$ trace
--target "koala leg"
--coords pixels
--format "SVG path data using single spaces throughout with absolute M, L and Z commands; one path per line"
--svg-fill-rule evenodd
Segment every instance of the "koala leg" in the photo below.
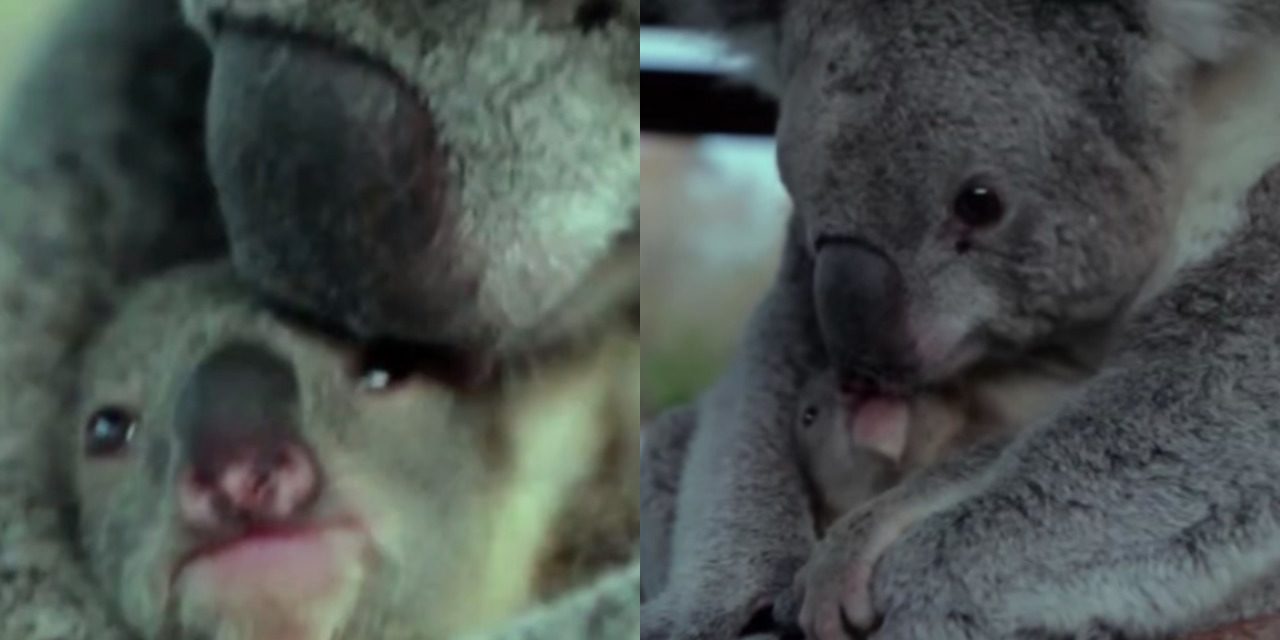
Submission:
M 692 436 L 678 494 L 669 576 L 664 590 L 642 608 L 642 638 L 736 638 L 758 610 L 770 606 L 771 598 L 789 583 L 814 543 L 813 518 L 789 428 L 800 387 L 807 376 L 824 364 L 812 310 L 811 283 L 812 268 L 798 217 L 793 218 L 778 279 L 749 322 L 745 340 L 727 374 L 699 401 L 698 424 Z
M 695 406 L 686 406 L 667 411 L 646 425 L 642 438 L 641 483 L 640 487 L 641 527 L 640 558 L 643 566 L 641 600 L 649 600 L 662 589 L 666 582 L 670 564 L 671 541 L 675 520 L 678 489 L 687 451 L 698 418 Z
M 63 411 L 77 370 L 78 346 L 109 312 L 120 287 L 177 262 L 224 252 L 222 232 L 203 165 L 201 123 L 209 62 L 203 43 L 184 27 L 174 0 L 82 0 L 70 5 L 19 86 L 9 95 L 0 127 L 0 321 L 0 425 L 0 440 L 38 442 L 46 429 L 75 429 Z M 62 504 L 54 479 L 29 449 L 0 461 L 0 533 L 0 637 L 36 640 L 124 637 L 78 562 L 68 532 L 57 513 Z

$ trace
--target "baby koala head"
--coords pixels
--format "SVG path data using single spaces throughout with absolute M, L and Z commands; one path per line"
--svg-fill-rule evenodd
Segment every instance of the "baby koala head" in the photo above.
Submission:
M 80 534 L 88 563 L 127 621 L 149 638 L 320 640 L 390 637 L 411 628 L 415 638 L 445 637 L 506 618 L 534 598 L 537 567 L 558 506 L 591 468 L 577 462 L 598 457 L 597 427 L 570 416 L 526 430 L 502 427 L 524 406 L 520 390 L 463 391 L 366 360 L 355 347 L 284 323 L 254 303 L 224 264 L 182 270 L 141 288 L 89 346 L 69 438 L 79 502 Z M 556 412 L 554 392 L 533 390 L 543 410 Z M 532 446 L 529 437 L 554 446 Z
M 840 515 L 862 504 L 897 483 L 903 475 L 936 461 L 959 440 L 965 421 L 965 406 L 959 398 L 939 393 L 921 394 L 909 401 L 878 398 L 860 401 L 840 391 L 835 373 L 828 371 L 814 376 L 802 390 L 799 414 L 794 423 L 801 464 L 810 482 L 817 506 L 818 528 L 823 529 Z

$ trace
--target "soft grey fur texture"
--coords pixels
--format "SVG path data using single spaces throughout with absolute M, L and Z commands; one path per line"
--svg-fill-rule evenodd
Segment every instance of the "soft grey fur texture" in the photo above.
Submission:
M 0 403 L 5 419 L 0 520 L 0 638 L 112 638 L 110 616 L 94 597 L 69 546 L 54 525 L 64 494 L 25 443 L 38 437 L 57 409 L 69 402 L 83 339 L 107 319 L 123 288 L 177 263 L 220 255 L 229 251 L 204 157 L 206 90 L 212 64 L 209 48 L 184 22 L 177 0 L 80 0 L 51 33 L 35 63 L 0 115 L 0 373 L 5 381 Z M 462 296 L 450 304 L 457 313 L 494 314 L 486 332 L 471 345 L 491 352 L 555 351 L 567 341 L 589 349 L 615 326 L 635 321 L 633 254 L 637 175 L 638 99 L 633 1 L 613 6 L 606 20 L 581 29 L 577 2 L 467 2 L 455 2 L 237 2 L 227 7 L 188 3 L 187 12 L 199 25 L 212 8 L 264 28 L 273 26 L 360 52 L 403 73 L 399 82 L 438 96 L 437 123 L 453 147 L 456 164 L 487 168 L 465 183 L 467 227 L 476 240 L 459 247 L 493 268 L 486 296 Z M 433 16 L 452 15 L 450 39 L 427 51 L 430 40 L 414 33 L 441 23 L 423 20 L 428 9 Z M 519 292 L 539 291 L 533 299 L 511 296 L 512 307 L 495 310 L 495 301 L 514 289 L 498 273 L 510 274 L 519 270 Z M 486 69 L 449 91 L 442 85 L 465 75 L 455 66 L 474 59 Z M 564 50 L 599 52 L 559 64 Z M 309 277 L 322 263 L 300 265 L 295 277 Z M 359 328 L 375 334 L 394 330 L 366 322 Z M 508 196 L 533 205 L 515 213 Z M 596 123 L 617 135 L 587 135 Z M 488 196 L 495 198 L 491 217 L 481 211 Z M 573 154 L 596 159 L 573 165 Z M 462 152 L 478 154 L 474 164 L 459 156 Z M 340 324 L 348 315 L 338 312 L 328 320 Z M 551 269 L 533 263 L 553 258 Z M 358 272 L 332 278 L 359 279 Z M 548 103 L 564 108 L 549 114 Z
M 77 519 L 61 526 L 78 532 L 86 562 L 118 612 L 146 638 L 270 638 L 260 630 L 237 629 L 236 623 L 267 621 L 240 608 L 217 609 L 195 582 L 165 580 L 191 551 L 216 540 L 178 515 L 177 480 L 200 453 L 179 445 L 186 414 L 177 400 L 207 357 L 234 343 L 282 362 L 294 393 L 264 399 L 282 418 L 312 453 L 325 480 L 318 499 L 299 516 L 304 523 L 355 517 L 368 533 L 374 562 L 363 571 L 344 563 L 327 600 L 286 605 L 284 619 L 316 626 L 298 640 L 378 639 L 431 640 L 519 621 L 515 637 L 561 634 L 634 633 L 639 610 L 636 510 L 634 452 L 639 423 L 629 411 L 617 409 L 618 359 L 634 357 L 626 340 L 604 343 L 597 354 L 542 368 L 532 378 L 514 375 L 498 384 L 462 391 L 428 379 L 408 380 L 394 389 L 371 392 L 356 383 L 360 372 L 349 367 L 358 346 L 297 328 L 262 309 L 222 261 L 163 273 L 128 295 L 119 313 L 91 338 L 73 402 L 58 412 L 52 448 L 29 449 L 26 456 L 50 455 L 71 472 Z M 84 428 L 102 407 L 119 407 L 136 417 L 136 430 L 126 449 L 105 458 L 83 452 Z M 213 401 L 233 411 L 244 398 L 204 395 Z
M 642 600 L 647 600 L 659 592 L 666 583 L 671 551 L 672 532 L 675 525 L 677 493 L 689 443 L 697 423 L 696 408 L 682 407 L 664 413 L 650 420 L 645 426 L 642 440 L 640 474 L 641 539 L 640 546 L 640 562 L 644 569 L 642 576 Z
M 1274 427 L 1277 326 L 1277 174 L 1261 179 L 1280 158 L 1280 78 L 1274 72 L 1280 4 L 1245 0 L 1121 0 L 1083 3 L 992 0 L 877 2 L 711 0 L 686 13 L 758 53 L 763 83 L 780 93 L 779 166 L 798 213 L 782 275 L 757 312 L 737 360 L 704 401 L 684 472 L 700 496 L 681 496 L 670 581 L 659 601 L 645 602 L 644 638 L 730 638 L 806 554 L 802 491 L 777 427 L 794 408 L 800 372 L 825 360 L 812 343 L 821 336 L 833 365 L 887 386 L 914 389 L 990 362 L 1018 362 L 1046 351 L 1064 353 L 1094 375 L 1031 426 L 978 481 L 936 495 L 920 508 L 851 514 L 819 545 L 802 577 L 803 627 L 820 640 L 847 636 L 842 616 L 861 628 L 883 619 L 873 638 L 1164 637 L 1216 622 L 1280 563 L 1274 507 L 1277 441 Z M 863 310 L 828 299 L 814 311 L 812 272 L 843 267 L 823 246 L 852 240 L 877 249 L 900 271 L 911 359 L 901 362 L 874 362 L 879 345 L 842 341 L 840 323 L 858 323 Z M 1003 198 L 1007 214 L 990 229 L 966 229 L 949 211 L 960 187 L 976 175 Z M 864 546 L 862 519 L 876 520 L 877 543 Z M 793 528 L 780 532 L 758 526 L 772 520 Z M 1247 608 L 1253 615 L 1274 610 L 1274 603 Z M 909 480 L 898 495 L 914 495 L 919 487 Z
M 592 273 L 616 248 L 638 244 L 639 132 L 638 0 L 306 0 L 182 0 L 188 18 L 206 34 L 215 50 L 215 76 L 222 55 L 220 33 L 237 25 L 267 25 L 342 45 L 381 63 L 399 76 L 430 111 L 439 145 L 446 150 L 448 220 L 437 228 L 438 235 L 404 249 L 385 237 L 352 254 L 330 251 L 320 238 L 363 233 L 351 211 L 328 211 L 322 198 L 311 213 L 277 212 L 306 221 L 308 238 L 274 237 L 275 229 L 264 224 L 232 225 L 237 265 L 267 291 L 294 304 L 337 315 L 358 330 L 505 353 L 522 351 L 582 328 L 547 324 L 583 286 L 598 287 Z M 239 184 L 216 162 L 212 170 L 227 207 L 235 207 Z M 385 302 L 381 293 L 401 284 L 420 300 Z M 214 99 L 208 112 L 211 123 L 239 117 Z M 359 277 L 336 269 L 358 258 L 366 266 Z M 277 70 L 264 61 L 264 79 Z M 599 24 L 582 20 L 601 15 Z M 270 208 L 253 215 L 270 216 Z M 598 311 L 583 320 L 598 320 Z M 417 216 L 441 215 L 427 210 Z
M 637 597 L 641 582 L 641 566 L 639 560 L 629 566 L 604 575 L 596 582 L 551 604 L 523 616 L 499 631 L 469 636 L 463 640 L 631 640 L 639 635 L 639 602 Z

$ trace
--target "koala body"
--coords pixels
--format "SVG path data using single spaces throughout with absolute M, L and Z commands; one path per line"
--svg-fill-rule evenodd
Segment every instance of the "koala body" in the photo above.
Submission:
M 490 388 L 461 391 L 406 368 L 406 353 L 363 354 L 349 344 L 284 323 L 257 304 L 226 264 L 179 269 L 141 287 L 88 347 L 76 411 L 59 438 L 73 471 L 81 540 L 90 569 L 128 624 L 148 638 L 280 639 L 400 638 L 426 640 L 501 628 L 523 613 L 618 570 L 614 592 L 623 589 L 637 534 L 634 458 L 639 426 L 616 398 L 619 362 L 634 355 L 624 340 L 531 378 L 514 377 Z M 638 575 L 631 583 L 631 601 L 638 600 Z M 613 593 L 613 613 L 625 616 Z
M 682 502 L 680 513 L 724 534 L 674 543 L 681 607 L 674 637 L 733 637 L 765 594 L 744 588 L 725 598 L 712 584 L 773 585 L 804 563 L 802 625 L 811 637 L 836 638 L 881 619 L 877 639 L 1163 636 L 1191 629 L 1275 568 L 1275 522 L 1253 510 L 1270 503 L 1276 446 L 1272 421 L 1275 324 L 1275 166 L 1280 160 L 1280 5 L 1259 0 L 1145 0 L 1083 3 L 970 0 L 943 3 L 714 0 L 675 4 L 692 23 L 716 28 L 758 56 L 761 80 L 779 96 L 778 165 L 797 212 L 776 286 L 762 302 L 730 372 L 713 389 L 688 453 L 687 475 L 699 478 L 705 495 Z M 807 562 L 802 557 L 804 529 L 779 535 L 708 505 L 774 500 L 764 519 L 793 522 L 803 486 L 795 477 L 743 482 L 782 467 L 788 449 L 769 430 L 793 412 L 804 373 L 827 364 L 868 398 L 908 394 L 982 366 L 1023 361 L 1054 352 L 1092 372 L 1054 409 L 1036 418 L 970 489 L 936 500 L 877 554 L 864 555 L 882 509 L 837 522 Z M 733 468 L 714 459 L 716 451 L 741 450 L 750 441 L 756 454 L 737 456 Z

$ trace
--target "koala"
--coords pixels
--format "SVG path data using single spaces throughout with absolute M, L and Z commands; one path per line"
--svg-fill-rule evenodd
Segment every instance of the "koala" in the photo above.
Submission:
M 918 481 L 925 489 L 913 491 L 912 497 L 924 502 L 963 486 L 984 471 L 986 463 L 1025 426 L 1060 402 L 1088 372 L 1047 355 L 1013 366 L 977 368 L 949 384 L 920 391 L 909 398 L 881 400 L 859 406 L 828 369 L 815 372 L 803 384 L 797 398 L 797 411 L 786 424 L 796 453 L 790 465 L 771 469 L 766 478 L 787 477 L 788 471 L 798 468 L 815 535 L 820 538 L 828 527 L 846 513 L 861 508 L 913 474 L 927 473 L 929 479 Z M 675 520 L 679 492 L 697 494 L 702 488 L 682 480 L 687 450 L 697 424 L 697 411 L 681 406 L 658 417 L 645 427 L 649 435 L 642 453 L 641 474 L 642 562 L 646 568 L 645 601 L 654 598 L 666 587 L 674 535 L 693 538 L 715 534 Z M 752 512 L 758 504 L 727 504 L 720 507 L 737 512 Z M 768 524 L 784 535 L 795 523 L 774 520 Z M 962 450 L 970 453 L 963 460 L 951 461 Z M 738 547 L 738 553 L 752 554 L 751 548 Z
M 792 425 L 800 456 L 799 463 L 813 493 L 815 522 L 819 535 L 839 516 L 861 505 L 892 486 L 911 470 L 924 467 L 942 456 L 946 447 L 958 439 L 964 426 L 964 409 L 957 399 L 930 394 L 918 397 L 912 405 L 896 402 L 854 408 L 846 407 L 833 376 L 825 372 L 815 376 L 800 392 L 800 410 Z
M 563 613 L 553 637 L 622 638 L 638 614 L 638 566 L 630 565 L 638 532 L 635 457 L 639 423 L 615 404 L 618 360 L 635 356 L 624 340 L 531 378 L 512 377 L 493 387 L 460 390 L 431 378 L 430 362 L 417 365 L 406 352 L 380 353 L 283 321 L 256 302 L 225 263 L 179 268 L 141 286 L 88 345 L 74 405 L 58 436 L 57 458 L 72 476 L 78 536 L 87 566 L 126 622 L 145 638 L 308 639 L 371 638 L 444 639 L 503 626 L 518 615 L 569 593 L 574 604 L 582 635 L 569 636 Z M 576 595 L 604 575 L 608 582 Z
M 949 384 L 918 391 L 909 398 L 880 398 L 857 405 L 829 371 L 818 372 L 802 387 L 799 397 L 799 412 L 791 422 L 799 453 L 800 466 L 815 496 L 819 533 L 838 516 L 863 504 L 915 472 L 934 465 L 947 456 L 982 443 L 1005 440 L 1053 406 L 1086 374 L 1065 363 L 1044 358 L 1025 362 L 1023 366 L 976 369 Z
M 714 0 L 673 5 L 688 24 L 715 29 L 756 57 L 758 82 L 779 97 L 778 165 L 796 208 L 782 269 L 757 309 L 730 370 L 705 395 L 683 473 L 701 480 L 701 496 L 681 496 L 676 523 L 691 520 L 720 534 L 673 541 L 673 597 L 647 637 L 733 637 L 773 586 L 801 564 L 799 622 L 810 638 L 841 638 L 875 627 L 874 638 L 1166 637 L 1193 630 L 1278 569 L 1280 532 L 1271 513 L 1277 467 L 1275 340 L 1280 336 L 1275 216 L 1280 152 L 1280 4 L 1258 0 L 1133 0 L 1120 2 Z M 761 475 L 786 466 L 787 445 L 772 431 L 794 411 L 804 372 L 828 364 L 865 399 L 899 396 L 992 363 L 1019 362 L 1047 351 L 1077 362 L 1090 374 L 1004 448 L 979 481 L 931 502 L 873 555 L 863 548 L 893 515 L 883 504 L 837 521 L 807 559 L 799 473 Z M 753 514 L 710 507 L 767 500 L 773 504 Z M 784 533 L 756 525 L 762 517 L 795 525 Z M 743 588 L 715 591 L 727 577 Z M 916 493 L 909 478 L 898 496 Z
M 362 341 L 388 340 L 438 350 L 457 379 L 483 378 L 592 350 L 638 326 L 639 0 L 184 0 L 73 0 L 0 110 L 0 372 L 7 376 L 0 394 L 5 439 L 26 440 L 40 434 L 73 392 L 81 346 L 126 288 L 177 265 L 216 258 L 229 258 L 254 294 L 276 310 Z M 0 620 L 0 632 L 23 638 L 58 637 L 64 628 L 92 628 L 101 639 L 110 637 L 109 611 L 87 604 L 85 579 L 69 549 L 47 544 L 57 529 L 42 530 L 15 522 L 25 539 L 6 538 L 6 548 L 67 557 L 64 566 L 0 582 L 0 602 L 41 602 L 35 613 Z M 33 504 L 47 504 L 52 519 L 63 488 L 39 464 L 7 454 L 0 467 L 21 467 L 0 484 L 0 510 L 28 513 Z M 13 550 L 3 567 L 26 566 Z

